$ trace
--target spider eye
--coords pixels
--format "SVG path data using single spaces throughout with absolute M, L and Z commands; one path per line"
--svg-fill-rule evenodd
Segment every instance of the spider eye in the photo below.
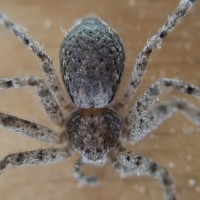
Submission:
M 90 154 L 91 152 L 91 150 L 90 149 L 86 149 L 85 152 L 86 154 Z
M 96 152 L 100 154 L 104 152 L 103 151 L 101 148 L 97 148 Z
M 127 156 L 126 159 L 128 161 L 130 161 L 130 156 Z

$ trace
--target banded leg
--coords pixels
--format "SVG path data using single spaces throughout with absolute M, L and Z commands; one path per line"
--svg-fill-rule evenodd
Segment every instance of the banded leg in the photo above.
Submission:
M 179 112 L 187 117 L 190 121 L 199 126 L 200 126 L 200 109 L 189 102 L 185 100 L 177 99 L 170 99 L 149 111 L 145 115 L 138 119 L 137 120 L 133 125 L 131 130 L 128 136 L 128 141 L 132 142 L 136 142 L 142 139 L 143 138 L 159 126 L 165 120 L 172 116 L 175 112 Z
M 31 137 L 31 138 L 42 141 L 47 143 L 54 144 L 60 144 L 62 141 L 62 135 L 60 136 L 53 131 L 44 126 L 38 124 L 22 119 L 18 118 L 14 116 L 3 113 L 0 113 L 0 127 L 5 128 L 14 132 L 19 135 Z
M 83 173 L 82 171 L 83 163 L 81 159 L 80 159 L 75 163 L 74 168 L 74 174 L 73 172 L 74 178 L 76 178 L 79 182 L 80 183 L 84 185 L 96 186 L 99 182 L 99 181 L 96 177 L 90 176 L 88 176 L 84 174 Z
M 154 161 L 143 156 L 129 151 L 123 151 L 116 155 L 116 159 L 118 164 L 116 170 L 123 178 L 123 176 L 138 175 L 147 175 L 161 182 L 163 187 L 164 195 L 164 200 L 177 200 L 176 196 L 175 185 L 173 179 L 167 170 L 158 164 Z
M 0 161 L 0 174 L 2 174 L 6 168 L 11 167 L 19 167 L 28 166 L 49 164 L 53 163 L 60 162 L 70 157 L 70 150 L 68 149 L 63 149 L 53 148 L 51 149 L 45 149 L 30 151 L 23 152 L 11 154 L 8 155 L 1 160 Z
M 173 29 L 177 24 L 183 17 L 183 16 L 187 14 L 192 7 L 195 2 L 195 0 L 180 0 L 180 2 L 178 6 L 174 12 L 167 20 L 165 23 L 158 31 L 153 37 L 151 37 L 137 58 L 131 77 L 128 83 L 128 87 L 121 99 L 120 98 L 116 104 L 116 109 L 120 109 L 120 107 L 123 108 L 128 103 L 130 99 L 132 99 L 143 77 L 146 70 L 148 64 L 148 60 L 150 55 L 153 51 L 154 50 L 160 48 L 164 38 L 168 35 L 169 32 L 173 30 Z
M 19 25 L 13 22 L 7 17 L 2 13 L 0 13 L 0 22 L 9 30 L 16 36 L 21 39 L 24 43 L 32 52 L 38 56 L 41 61 L 44 74 L 53 93 L 56 97 L 62 107 L 66 108 L 67 106 L 67 101 L 64 95 L 64 92 L 62 88 L 56 75 L 54 67 L 52 61 L 52 59 L 47 53 L 44 49 L 42 45 L 36 41 L 30 36 L 26 33 L 25 29 Z
M 43 81 L 38 78 L 34 77 L 17 77 L 13 78 L 0 78 L 0 89 L 19 88 L 28 87 L 26 86 L 35 87 L 37 91 L 37 95 L 38 95 L 43 106 L 49 116 L 56 124 L 61 125 L 63 121 L 63 114 L 61 109 L 57 102 L 46 85 Z
M 162 94 L 168 92 L 179 92 L 188 94 L 199 100 L 200 100 L 200 88 L 194 85 L 187 83 L 183 81 L 174 79 L 166 78 L 162 78 L 154 83 L 136 102 L 132 110 L 125 116 L 125 120 L 127 124 L 128 125 L 132 125 L 137 119 L 137 118 L 142 116 L 147 112 L 149 108 L 153 108 L 152 107 L 158 98 L 159 99 Z
M 113 168 L 115 169 L 117 173 L 119 173 L 121 177 L 126 177 L 132 175 L 134 175 L 133 171 L 131 167 L 130 168 L 121 164 L 118 160 L 116 156 L 117 155 L 122 152 L 126 150 L 125 148 L 120 145 L 118 145 L 110 151 L 108 155 L 108 159 Z

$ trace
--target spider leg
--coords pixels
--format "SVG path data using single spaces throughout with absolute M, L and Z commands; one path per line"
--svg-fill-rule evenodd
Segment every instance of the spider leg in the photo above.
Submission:
M 118 145 L 111 150 L 108 155 L 108 159 L 113 168 L 119 173 L 121 177 L 125 177 L 131 175 L 133 175 L 133 171 L 132 168 L 122 165 L 118 160 L 116 156 L 117 155 L 122 152 L 126 150 L 125 148 L 118 144 Z
M 163 187 L 164 195 L 164 200 L 177 200 L 176 196 L 175 185 L 173 179 L 167 170 L 158 164 L 154 161 L 136 153 L 124 150 L 115 154 L 115 158 L 112 158 L 111 163 L 112 165 L 116 170 L 122 177 L 126 176 L 135 175 L 147 175 L 161 182 Z
M 49 164 L 64 161 L 62 160 L 66 159 L 70 157 L 70 150 L 68 149 L 63 149 L 54 148 L 50 149 L 43 149 L 31 151 L 22 152 L 18 153 L 10 154 L 6 156 L 1 160 L 0 161 L 0 174 L 3 173 L 6 168 L 10 167 L 14 167 L 31 166 L 36 165 Z
M 14 116 L 3 113 L 0 112 L 0 127 L 5 128 L 14 132 L 19 135 L 26 136 L 48 143 L 53 144 L 60 144 L 63 142 L 64 138 L 63 134 L 60 136 L 53 131 L 46 127 L 39 124 L 22 119 L 18 118 Z
M 200 88 L 196 86 L 186 82 L 180 80 L 167 78 L 162 78 L 154 83 L 136 102 L 133 108 L 125 117 L 125 121 L 128 125 L 132 125 L 136 119 L 140 116 L 142 116 L 147 112 L 149 108 L 151 108 L 154 104 L 160 97 L 163 93 L 170 92 L 179 92 L 188 94 L 199 100 L 200 100 Z
M 82 171 L 83 163 L 81 158 L 75 163 L 74 168 L 74 174 L 73 172 L 74 178 L 76 178 L 79 182 L 79 183 L 83 185 L 96 186 L 99 182 L 98 178 L 92 176 L 88 176 L 84 174 L 83 173 Z
M 34 77 L 16 77 L 12 78 L 0 78 L 0 89 L 19 88 L 28 87 L 26 86 L 35 87 L 37 91 L 37 95 L 39 96 L 41 103 L 46 111 L 46 112 L 48 115 L 56 124 L 61 125 L 62 125 L 64 118 L 62 111 L 57 102 L 51 93 L 51 92 L 44 82 L 38 78 Z
M 187 117 L 190 121 L 199 126 L 200 126 L 200 109 L 191 103 L 185 100 L 179 99 L 171 99 L 162 103 L 158 106 L 157 107 L 152 109 L 145 114 L 145 115 L 138 118 L 131 128 L 131 130 L 128 136 L 128 141 L 132 142 L 136 142 L 142 139 L 160 125 L 165 120 L 172 116 L 175 112 L 179 112 Z
M 138 56 L 133 70 L 132 73 L 131 77 L 128 82 L 128 86 L 127 89 L 121 99 L 118 100 L 115 105 L 116 109 L 121 109 L 125 106 L 126 106 L 130 99 L 132 99 L 142 79 L 147 68 L 148 62 L 149 57 L 153 50 L 160 48 L 164 38 L 168 35 L 169 32 L 173 30 L 173 29 L 177 24 L 189 11 L 192 7 L 195 2 L 195 0 L 180 0 L 180 2 L 178 6 L 174 12 L 167 20 L 154 36 L 149 39 L 143 49 Z
M 52 61 L 52 59 L 47 53 L 44 49 L 42 45 L 36 41 L 30 36 L 27 33 L 24 28 L 17 24 L 13 22 L 6 16 L 2 13 L 0 11 L 0 22 L 9 30 L 16 36 L 21 39 L 24 43 L 32 52 L 38 56 L 41 61 L 42 65 L 43 72 L 50 87 L 50 88 L 62 107 L 67 108 L 67 101 L 64 95 L 64 92 L 62 88 L 56 75 L 54 67 Z

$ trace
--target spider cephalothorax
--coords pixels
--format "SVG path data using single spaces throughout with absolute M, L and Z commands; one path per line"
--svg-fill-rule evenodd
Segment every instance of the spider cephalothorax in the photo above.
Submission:
M 100 161 L 105 161 L 107 154 L 114 146 L 118 141 L 121 129 L 121 121 L 118 116 L 115 112 L 109 109 L 105 108 L 106 109 L 99 109 L 95 110 L 87 109 L 80 109 L 71 114 L 71 118 L 68 120 L 66 128 L 68 137 L 70 142 L 75 149 L 80 153 L 87 162 L 92 163 L 96 163 L 94 162 L 100 163 Z
M 74 104 L 69 103 L 57 78 L 51 58 L 39 43 L 34 40 L 18 25 L 9 20 L 6 16 L 0 13 L 0 21 L 12 32 L 18 37 L 39 57 L 47 83 L 36 77 L 26 77 L 0 78 L 0 89 L 16 88 L 20 88 L 28 86 L 35 88 L 42 104 L 48 115 L 56 125 L 63 131 L 59 134 L 42 125 L 22 119 L 0 112 L 0 126 L 13 131 L 18 134 L 28 136 L 32 138 L 56 145 L 61 147 L 23 152 L 8 155 L 0 161 L 0 174 L 9 166 L 17 167 L 21 166 L 52 163 L 60 161 L 70 157 L 72 152 L 78 152 L 80 157 L 76 163 L 74 169 L 74 175 L 81 183 L 94 185 L 98 181 L 94 177 L 86 176 L 82 171 L 82 167 L 83 163 L 97 164 L 103 164 L 107 159 L 120 175 L 148 175 L 162 182 L 164 190 L 164 200 L 177 200 L 173 179 L 166 169 L 154 161 L 136 153 L 126 150 L 123 146 L 123 141 L 134 143 L 142 139 L 158 126 L 166 119 L 172 116 L 174 112 L 179 112 L 183 114 L 194 123 L 200 126 L 200 109 L 188 101 L 180 99 L 169 99 L 155 106 L 156 100 L 165 92 L 176 91 L 191 95 L 197 99 L 200 99 L 200 88 L 180 80 L 169 78 L 163 78 L 158 80 L 142 95 L 135 102 L 135 104 L 129 112 L 123 110 L 126 105 L 133 97 L 143 77 L 147 67 L 149 57 L 152 51 L 160 47 L 164 39 L 168 34 L 191 8 L 195 1 L 193 0 L 181 0 L 175 12 L 168 18 L 166 22 L 153 37 L 151 37 L 137 58 L 130 80 L 122 98 L 118 97 L 116 101 L 106 107 L 112 100 L 121 78 L 124 64 L 124 50 L 118 35 L 98 17 L 88 17 L 79 22 L 65 37 L 61 46 L 60 55 L 61 74 L 65 85 Z

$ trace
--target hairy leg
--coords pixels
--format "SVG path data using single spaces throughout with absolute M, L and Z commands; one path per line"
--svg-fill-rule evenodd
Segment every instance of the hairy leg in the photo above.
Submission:
M 121 99 L 118 100 L 115 105 L 116 109 L 119 109 L 124 107 L 128 103 L 130 99 L 132 99 L 135 94 L 138 87 L 142 79 L 147 68 L 148 62 L 149 57 L 153 50 L 160 48 L 164 38 L 168 35 L 169 32 L 173 30 L 173 29 L 177 24 L 183 17 L 183 16 L 187 14 L 192 7 L 195 2 L 195 0 L 180 0 L 180 2 L 178 6 L 174 12 L 167 20 L 165 23 L 158 31 L 154 36 L 150 38 L 141 52 L 137 58 L 136 63 L 132 72 L 131 78 L 130 79 L 128 83 L 128 87 Z
M 118 161 L 118 166 L 116 169 L 118 173 L 122 176 L 139 175 L 147 175 L 161 182 L 162 186 L 163 186 L 164 196 L 164 200 L 177 200 L 176 195 L 175 187 L 173 179 L 167 170 L 160 165 L 156 163 L 156 162 L 141 155 L 128 151 L 123 151 L 118 153 L 116 156 L 116 160 Z
M 64 119 L 62 111 L 57 102 L 44 82 L 38 78 L 34 77 L 17 77 L 13 78 L 0 78 L 0 89 L 19 88 L 28 87 L 35 87 L 38 95 L 42 104 L 48 115 L 56 124 L 60 125 L 62 124 Z
M 0 112 L 0 127 L 5 128 L 14 132 L 19 135 L 31 137 L 31 138 L 42 141 L 47 143 L 54 144 L 58 144 L 62 143 L 62 135 L 60 136 L 53 131 L 44 126 L 38 124 L 22 119 L 18 118 L 14 116 L 3 113 Z
M 43 149 L 31 151 L 17 153 L 11 154 L 8 155 L 1 160 L 0 161 L 0 174 L 3 173 L 6 168 L 11 167 L 16 167 L 31 166 L 36 165 L 49 164 L 53 163 L 60 162 L 70 157 L 70 150 L 68 149 L 63 149 L 54 148 L 50 149 Z
M 172 116 L 175 112 L 179 112 L 187 117 L 190 121 L 199 126 L 200 126 L 200 108 L 197 107 L 191 103 L 185 100 L 177 99 L 171 99 L 164 102 L 162 103 L 158 106 L 149 111 L 143 116 L 140 117 L 142 118 L 138 118 L 131 128 L 131 131 L 129 132 L 127 140 L 130 142 L 136 142 L 140 140 L 150 133 L 155 129 L 167 119 Z
M 99 182 L 99 181 L 96 177 L 90 176 L 88 176 L 84 174 L 83 173 L 82 171 L 83 163 L 81 159 L 81 158 L 75 163 L 74 168 L 74 174 L 73 172 L 74 178 L 76 178 L 79 182 L 80 183 L 84 185 L 96 186 Z
M 154 83 L 136 102 L 133 108 L 125 117 L 125 122 L 129 125 L 133 124 L 135 120 L 139 117 L 143 116 L 154 104 L 160 97 L 163 93 L 170 92 L 179 92 L 188 94 L 199 100 L 200 100 L 200 88 L 194 85 L 185 82 L 180 80 L 167 78 L 162 78 Z
M 161 182 L 163 187 L 164 193 L 164 200 L 177 200 L 176 195 L 175 186 L 173 180 L 173 179 L 167 170 L 158 164 L 154 161 L 143 156 L 129 151 L 125 151 L 127 150 L 119 144 L 114 148 L 111 151 L 108 156 L 108 158 L 111 164 L 115 170 L 119 173 L 121 177 L 125 177 L 133 175 L 147 175 Z
M 13 22 L 7 17 L 2 13 L 0 11 L 0 22 L 2 22 L 5 27 L 9 30 L 16 36 L 21 39 L 28 48 L 35 54 L 40 58 L 42 64 L 42 68 L 47 81 L 53 93 L 56 97 L 59 102 L 60 105 L 65 108 L 68 106 L 67 103 L 67 101 L 64 95 L 64 92 L 62 88 L 56 75 L 54 67 L 52 61 L 52 59 L 47 53 L 44 49 L 42 45 L 36 41 L 30 36 L 27 33 L 24 28 L 17 24 L 16 24 Z
M 111 150 L 108 155 L 108 159 L 113 168 L 119 173 L 121 177 L 125 177 L 127 176 L 134 175 L 132 168 L 130 167 L 125 166 L 120 163 L 117 158 L 116 155 L 120 155 L 118 154 L 124 151 L 126 151 L 126 149 L 120 145 L 119 144 Z

